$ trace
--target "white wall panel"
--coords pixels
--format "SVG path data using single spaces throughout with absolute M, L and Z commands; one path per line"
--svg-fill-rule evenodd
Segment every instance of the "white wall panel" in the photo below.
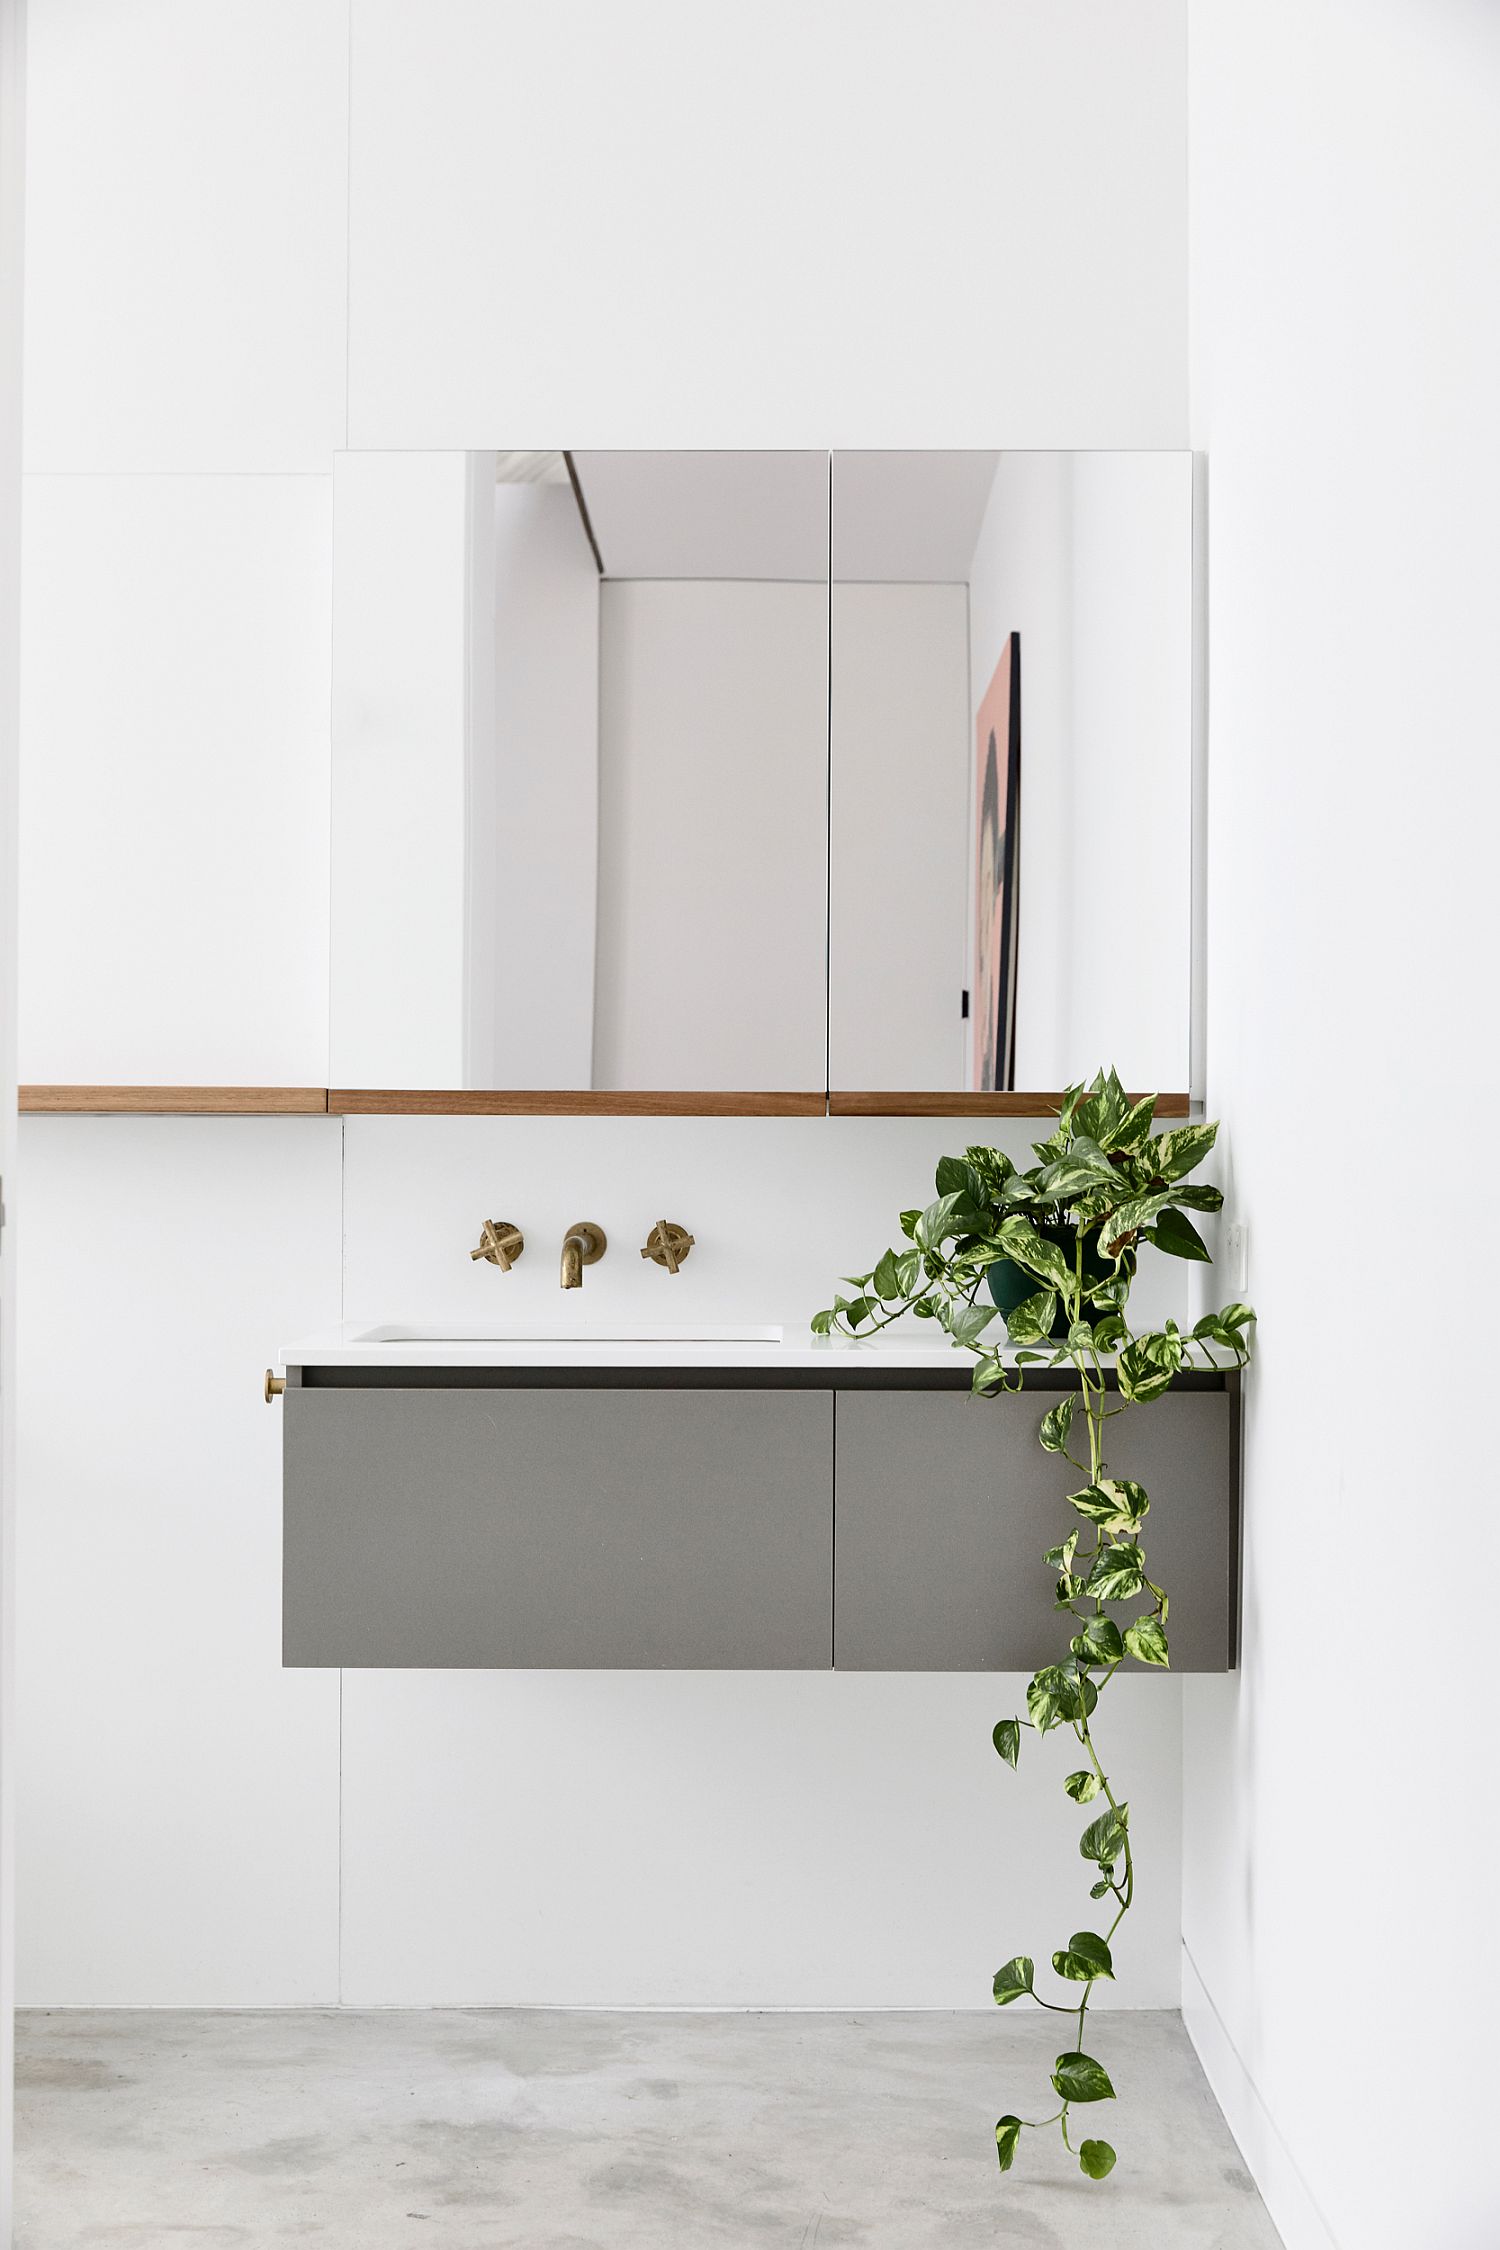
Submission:
M 1485 1149 L 1500 1093 L 1495 1037 L 1495 839 L 1500 827 L 1494 628 L 1500 608 L 1500 446 L 1495 212 L 1500 208 L 1500 15 L 1484 7 L 1371 0 L 1199 0 L 1193 9 L 1195 440 L 1208 450 L 1210 692 L 1207 1039 L 1209 1109 L 1230 1124 L 1230 1217 L 1247 1222 L 1260 1343 L 1246 1398 L 1244 1661 L 1235 1678 L 1187 1683 L 1184 1940 L 1226 2043 L 1202 2035 L 1211 2077 L 1291 2250 L 1486 2250 L 1500 2239 L 1500 2179 L 1494 2163 L 1493 1969 L 1471 1946 L 1494 1917 L 1493 1655 L 1483 1623 L 1493 1505 L 1485 1433 L 1495 1386 L 1491 1337 L 1500 1209 L 1484 1185 L 1445 1199 L 1453 1143 Z M 1419 1331 L 1444 1341 L 1430 1375 L 1403 1343 Z M 1325 1182 L 1313 1239 L 1307 1221 L 1309 1163 Z M 1320 1122 L 1299 1132 L 1311 1090 Z
M 647 12 L 607 1 L 353 0 L 351 99 L 350 442 L 359 445 L 805 445 L 1182 444 L 1186 414 L 1185 0 L 1038 8 L 1028 0 L 944 0 L 921 11 L 772 0 L 753 9 L 707 11 L 694 0 L 658 0 Z
M 24 514 L 21 781 L 21 1078 L 47 1082 L 326 1084 L 329 782 L 330 485 L 325 478 L 28 478 Z
M 1044 1956 L 1073 1897 L 1088 1920 L 1077 1820 L 1061 1791 L 1064 1747 L 1024 1758 L 1015 1776 L 999 1768 L 989 1735 L 1025 1692 L 1015 1676 L 857 1676 L 730 1673 L 429 1673 L 345 1673 L 344 1992 L 350 2004 L 456 2003 L 990 2008 L 993 1969 L 1017 1950 Z M 1119 1954 L 1121 1996 L 1129 2006 L 1177 2006 L 1179 1685 L 1143 1678 L 1112 1690 L 1110 1731 L 1141 1839 L 1141 1902 Z
M 338 1676 L 280 1669 L 280 1416 L 261 1402 L 260 1373 L 287 1332 L 339 1314 L 339 1125 L 336 1120 L 29 1119 L 24 1121 L 19 1546 L 19 1983 L 27 2004 L 236 2005 L 330 2002 L 338 1996 Z
M 55 471 L 323 471 L 344 430 L 347 0 L 33 0 L 28 10 L 26 345 L 26 466 Z
M 332 677 L 332 793 L 329 1083 L 340 1087 L 465 1085 L 465 995 L 470 659 L 468 643 L 471 533 L 491 550 L 491 523 L 473 526 L 471 462 L 463 453 L 338 455 L 334 481 L 334 591 Z
M 12 2241 L 14 2069 L 13 2020 L 15 1953 L 15 1718 L 14 1661 L 17 1596 L 15 1573 L 16 1264 L 14 1223 L 17 1206 L 16 1017 L 18 722 L 20 543 L 25 10 L 20 0 L 0 0 L 0 1105 L 0 1191 L 9 1224 L 0 1223 L 0 2245 Z

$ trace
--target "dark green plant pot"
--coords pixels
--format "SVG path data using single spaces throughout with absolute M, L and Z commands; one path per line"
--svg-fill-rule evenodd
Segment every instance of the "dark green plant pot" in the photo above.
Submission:
M 1000 1259 L 987 1268 L 986 1278 L 989 1294 L 1005 1319 L 1025 1300 L 1038 1293 L 1044 1284 L 1010 1259 Z M 1066 1227 L 1049 1227 L 1038 1231 L 1059 1248 L 1071 1269 L 1075 1253 L 1075 1235 Z M 1085 1247 L 1084 1274 L 1086 1282 L 1103 1281 L 1113 1270 L 1091 1244 Z M 1061 1305 L 1050 1331 L 1051 1340 L 1062 1341 L 1068 1334 L 1068 1317 Z

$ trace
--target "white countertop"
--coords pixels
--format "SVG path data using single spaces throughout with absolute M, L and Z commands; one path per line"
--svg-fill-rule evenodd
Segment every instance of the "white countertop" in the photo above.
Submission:
M 561 1320 L 554 1334 L 483 1327 L 457 1320 L 446 1323 L 347 1322 L 288 1344 L 278 1355 L 282 1367 L 518 1367 L 639 1368 L 643 1366 L 702 1368 L 810 1369 L 836 1361 L 862 1361 L 890 1369 L 963 1368 L 973 1364 L 970 1353 L 958 1352 L 944 1332 L 914 1323 L 867 1340 L 816 1337 L 805 1329 L 706 1326 L 673 1328 L 600 1324 L 568 1330 Z

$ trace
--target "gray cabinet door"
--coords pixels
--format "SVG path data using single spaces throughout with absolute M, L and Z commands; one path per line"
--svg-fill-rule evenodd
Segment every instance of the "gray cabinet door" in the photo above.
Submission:
M 514 1668 L 551 1667 L 828 1668 L 831 1652 L 832 1402 L 830 1395 L 739 1391 L 289 1389 L 285 1395 L 284 1663 L 294 1665 Z
M 1054 1605 L 1055 1576 L 1041 1556 L 1083 1521 L 1067 1506 L 1066 1493 L 1085 1480 L 1036 1443 L 1040 1417 L 1055 1398 L 1038 1392 L 979 1401 L 965 1394 L 840 1394 L 837 1409 L 836 1486 L 835 1665 L 846 1670 L 1030 1670 L 1057 1659 L 1067 1646 Z M 1169 1639 L 1173 1670 L 1224 1671 L 1233 1664 L 1238 1525 L 1233 1396 L 1216 1390 L 1173 1392 L 1113 1425 L 1112 1471 L 1142 1482 L 1152 1498 L 1144 1539 L 1151 1575 L 1170 1595 Z

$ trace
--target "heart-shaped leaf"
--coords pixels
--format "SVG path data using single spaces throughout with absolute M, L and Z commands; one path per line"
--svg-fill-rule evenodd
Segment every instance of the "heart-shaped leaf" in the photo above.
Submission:
M 1077 1711 L 1076 1674 L 1067 1673 L 1061 1666 L 1048 1666 L 1035 1674 L 1027 1689 L 1028 1714 L 1034 1726 L 1044 1734 L 1061 1721 L 1072 1717 Z
M 1087 1519 L 1110 1531 L 1132 1531 L 1138 1528 L 1149 1510 L 1149 1497 L 1142 1486 L 1132 1480 L 1103 1477 L 1069 1496 L 1069 1504 Z
M 1126 1841 L 1125 1826 L 1113 1807 L 1095 1819 L 1081 1838 L 1079 1847 L 1081 1855 L 1102 1865 L 1113 1865 L 1124 1853 Z
M 957 1344 L 964 1348 L 974 1348 L 984 1331 L 997 1317 L 997 1309 L 993 1304 L 983 1305 L 965 1305 L 951 1310 L 945 1306 L 940 1310 L 940 1318 Z
M 1043 1416 L 1039 1432 L 1039 1442 L 1043 1449 L 1052 1452 L 1061 1452 L 1065 1450 L 1074 1414 L 1078 1403 L 1077 1394 L 1069 1393 Z
M 993 1744 L 999 1756 L 1013 1768 L 1017 1767 L 1020 1742 L 1020 1725 L 1016 1719 L 1007 1719 L 999 1722 L 993 1730 Z
M 1089 1769 L 1081 1769 L 1068 1775 L 1064 1784 L 1067 1795 L 1074 1801 L 1081 1804 L 1089 1802 L 1099 1794 L 1102 1786 L 1096 1774 Z
M 1063 1292 L 1071 1286 L 1073 1277 L 1057 1245 L 1043 1236 L 1029 1220 L 1016 1215 L 1002 1221 L 997 1238 L 1001 1248 L 1007 1256 L 1053 1288 Z
M 913 1233 L 919 1248 L 928 1251 L 936 1250 L 943 1242 L 958 1236 L 983 1231 L 986 1221 L 965 1195 L 947 1194 L 937 1199 L 922 1211 L 916 1221 Z
M 1049 1338 L 1057 1309 L 1057 1295 L 1053 1290 L 1043 1290 L 1025 1299 L 1004 1317 L 1011 1343 L 1024 1344 L 1041 1342 Z
M 1085 2139 L 1079 2146 L 1079 2161 L 1081 2170 L 1092 2179 L 1104 2179 L 1116 2164 L 1116 2153 L 1109 2143 L 1100 2139 Z
M 1110 1150 L 1138 1151 L 1146 1147 L 1155 1107 L 1155 1095 L 1144 1095 L 1131 1108 L 1112 1133 L 1101 1134 L 1100 1138 Z
M 1171 1386 L 1172 1371 L 1153 1360 L 1140 1339 L 1122 1346 L 1116 1362 L 1116 1374 L 1121 1394 L 1129 1403 L 1145 1403 L 1161 1395 Z
M 973 1206 L 982 1207 L 987 1199 L 985 1185 L 976 1166 L 965 1159 L 946 1156 L 939 1160 L 936 1170 L 935 1183 L 939 1197 L 957 1195 Z
M 1038 1671 L 1027 1687 L 1028 1714 L 1038 1731 L 1045 1733 L 1061 1721 L 1071 1723 L 1092 1712 L 1097 1704 L 1098 1692 L 1092 1681 L 1069 1666 L 1048 1666 Z
M 1097 1601 L 1116 1601 L 1132 1599 L 1142 1591 L 1145 1581 L 1143 1552 L 1134 1542 L 1123 1542 L 1103 1549 L 1095 1560 L 1087 1582 L 1087 1592 Z
M 1168 1667 L 1170 1662 L 1166 1634 L 1159 1619 L 1152 1615 L 1133 1622 L 1124 1632 L 1124 1645 L 1129 1654 L 1143 1664 L 1160 1667 Z
M 1073 1644 L 1073 1652 L 1089 1663 L 1115 1664 L 1122 1660 L 1125 1645 L 1118 1626 L 1104 1615 L 1086 1619 Z
M 887 1250 L 877 1264 L 872 1277 L 873 1287 L 882 1301 L 889 1302 L 903 1295 L 900 1283 L 897 1256 L 893 1250 Z
M 1176 1128 L 1147 1143 L 1144 1153 L 1155 1177 L 1168 1181 L 1178 1180 L 1194 1169 L 1212 1149 L 1216 1141 L 1218 1126 L 1211 1121 Z
M 1114 2098 L 1114 2089 L 1106 2071 L 1095 2059 L 1079 2051 L 1071 2051 L 1057 2057 L 1051 2083 L 1064 2101 L 1083 2103 Z
M 1113 1978 L 1111 1953 L 1107 1942 L 1093 1933 L 1082 1930 L 1070 1938 L 1068 1947 L 1052 1954 L 1052 1965 L 1058 1975 L 1071 1981 L 1088 1982 L 1100 1977 Z
M 1149 1238 L 1157 1249 L 1176 1257 L 1203 1262 L 1212 1262 L 1211 1254 L 1200 1233 L 1181 1211 L 1169 1207 L 1162 1211 L 1154 1227 L 1149 1230 Z
M 1005 1964 L 995 1975 L 993 1982 L 993 1995 L 997 2004 L 1005 2005 L 1033 1991 L 1034 1963 L 1030 1957 L 1017 1956 Z
M 1006 2115 L 999 2119 L 996 2126 L 996 2138 L 999 2166 L 1002 2172 L 1008 2171 L 1013 2163 L 1019 2136 L 1023 2128 L 1022 2121 L 1014 2115 Z

